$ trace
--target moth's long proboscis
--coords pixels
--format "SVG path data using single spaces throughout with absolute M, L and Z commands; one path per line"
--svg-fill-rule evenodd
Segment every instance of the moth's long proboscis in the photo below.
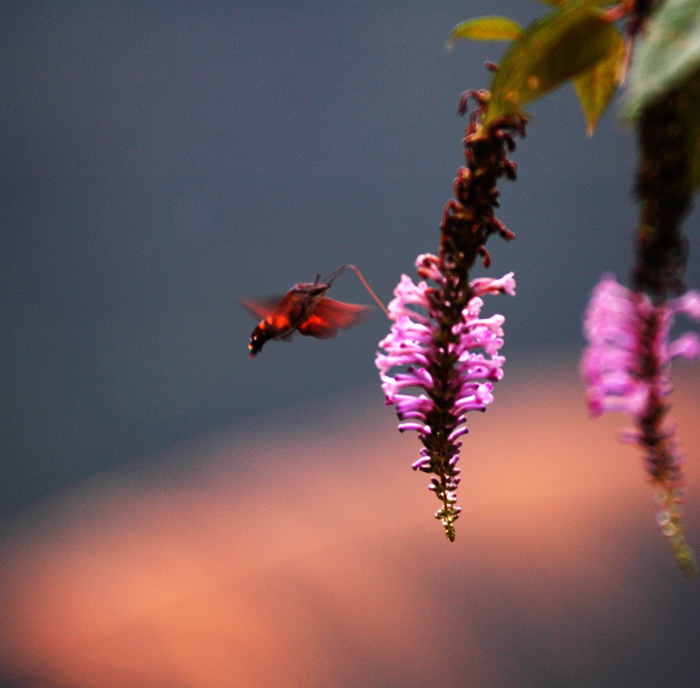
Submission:
M 347 269 L 353 270 L 369 293 L 385 314 L 390 318 L 387 308 L 376 295 L 367 282 L 360 271 L 356 266 L 349 264 L 344 264 L 327 276 L 323 281 L 330 284 L 337 276 Z

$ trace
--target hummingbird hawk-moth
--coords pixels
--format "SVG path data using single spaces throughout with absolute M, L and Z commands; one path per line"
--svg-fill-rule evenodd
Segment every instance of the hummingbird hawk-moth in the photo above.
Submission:
M 346 329 L 357 325 L 365 319 L 371 310 L 368 306 L 340 302 L 326 296 L 334 279 L 346 269 L 353 269 L 383 309 L 385 308 L 370 289 L 355 266 L 343 265 L 323 280 L 318 276 L 315 282 L 295 284 L 282 298 L 268 298 L 252 300 L 246 299 L 241 300 L 242 305 L 261 320 L 252 333 L 249 344 L 249 358 L 256 356 L 268 340 L 289 340 L 295 332 L 320 339 L 328 339 L 337 336 L 340 329 Z

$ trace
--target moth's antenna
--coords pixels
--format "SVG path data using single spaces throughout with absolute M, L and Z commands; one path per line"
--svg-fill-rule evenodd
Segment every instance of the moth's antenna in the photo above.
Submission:
M 346 264 L 341 266 L 330 274 L 327 278 L 325 278 L 323 282 L 330 283 L 338 276 L 347 269 L 353 270 L 357 275 L 363 285 L 388 318 L 391 318 L 387 309 L 385 306 L 376 295 L 367 282 L 357 267 L 350 264 Z

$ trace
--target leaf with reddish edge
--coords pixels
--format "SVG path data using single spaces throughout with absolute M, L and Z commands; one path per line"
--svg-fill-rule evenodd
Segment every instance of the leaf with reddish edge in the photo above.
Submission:
M 490 89 L 492 96 L 482 120 L 486 125 L 502 116 L 521 115 L 523 106 L 561 85 L 592 66 L 607 55 L 620 35 L 617 28 L 602 16 L 596 8 L 601 0 L 590 0 L 564 10 L 556 8 L 526 28 L 508 49 L 498 71 L 494 76 Z

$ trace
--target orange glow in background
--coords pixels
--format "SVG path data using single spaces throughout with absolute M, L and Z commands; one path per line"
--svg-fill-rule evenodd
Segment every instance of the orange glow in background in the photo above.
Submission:
M 259 418 L 256 423 L 204 438 L 82 484 L 3 523 L 0 533 L 0 668 L 7 687 L 195 688 L 402 686 L 693 686 L 700 680 L 700 606 L 697 582 L 687 582 L 673 565 L 666 542 L 655 526 L 653 500 L 636 450 L 615 441 L 622 417 L 588 420 L 572 362 L 568 366 L 509 369 L 488 412 L 473 415 L 461 458 L 460 516 L 455 544 L 449 544 L 433 514 L 438 507 L 425 475 L 410 471 L 420 445 L 414 433 L 399 435 L 393 409 L 383 409 L 379 387 Z M 688 455 L 686 519 L 690 543 L 700 550 L 700 436 L 697 381 L 680 365 L 673 417 Z

